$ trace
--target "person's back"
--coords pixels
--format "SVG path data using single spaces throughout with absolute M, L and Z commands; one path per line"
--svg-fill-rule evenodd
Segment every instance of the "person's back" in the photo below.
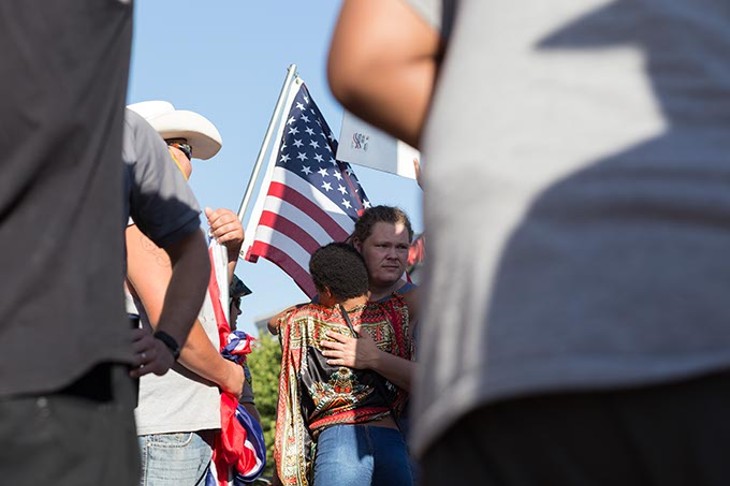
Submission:
M 627 484 L 659 477 L 690 485 L 696 465 L 706 478 L 728 476 L 711 450 L 713 444 L 728 444 L 730 433 L 711 424 L 720 422 L 730 364 L 729 312 L 724 295 L 730 284 L 730 264 L 724 254 L 730 242 L 730 136 L 730 11 L 722 0 L 597 1 L 508 2 L 408 0 L 414 10 L 388 12 L 403 15 L 393 37 L 412 28 L 426 40 L 403 55 L 414 67 L 415 87 L 428 92 L 406 113 L 427 113 L 427 122 L 393 122 L 403 112 L 381 102 L 383 119 L 421 145 L 424 161 L 425 217 L 429 240 L 429 264 L 415 404 L 414 444 L 429 465 L 424 477 L 438 485 L 438 458 L 468 453 L 460 472 L 481 471 L 484 480 L 497 468 L 485 466 L 501 453 L 511 455 L 515 484 L 542 484 L 540 464 L 551 466 L 551 451 L 562 451 L 552 472 L 566 472 L 578 484 Z M 681 397 L 698 410 L 712 402 L 723 404 L 713 416 L 667 407 L 656 421 L 635 420 L 647 413 L 638 403 L 657 405 L 666 397 Z M 563 443 L 537 441 L 545 416 L 539 410 L 551 410 Z M 435 26 L 443 20 L 443 52 L 437 50 L 423 19 Z M 571 429 L 561 419 L 578 410 L 597 414 Z M 361 91 L 338 89 L 363 106 L 379 106 Z M 648 455 L 660 449 L 675 468 L 656 468 Z M 335 60 L 352 62 L 352 44 L 340 42 Z M 362 43 L 362 32 L 351 32 L 356 15 L 342 15 L 350 23 L 340 28 Z M 365 64 L 374 77 L 402 71 Z M 371 4 L 349 0 L 350 13 L 362 14 Z M 613 442 L 601 440 L 622 427 L 631 431 Z M 511 435 L 522 437 L 521 448 L 506 447 Z M 380 26 L 395 15 L 369 16 Z M 588 461 L 613 457 L 604 469 Z M 621 452 L 633 447 L 640 451 L 622 461 Z M 387 92 L 397 92 L 397 77 L 393 75 Z M 631 417 L 618 425 L 605 417 Z M 420 59 L 432 62 L 415 75 Z M 624 479 L 598 483 L 614 474 Z M 682 446 L 693 439 L 692 455 Z M 498 473 L 503 479 L 510 475 L 507 466 Z M 415 21 L 407 16 L 415 11 L 423 15 Z
M 391 401 L 397 399 L 400 404 L 406 395 L 375 372 L 329 365 L 323 355 L 319 341 L 326 338 L 329 333 L 340 333 L 354 337 L 341 308 L 312 303 L 297 308 L 288 316 L 286 326 L 282 332 L 285 352 L 301 353 L 301 361 L 289 361 L 304 386 L 301 390 L 305 416 L 315 419 L 307 425 L 313 432 L 338 421 L 337 416 L 344 413 L 341 423 L 355 423 L 376 420 L 391 413 Z M 358 326 L 376 340 L 377 347 L 407 359 L 411 356 L 410 344 L 407 340 L 408 311 L 401 297 L 395 296 L 383 303 L 364 303 L 346 311 L 352 326 Z M 351 403 L 340 401 L 343 395 L 350 395 Z M 388 393 L 382 396 L 378 393 L 384 390 Z
M 723 1 L 587 2 L 563 0 L 556 3 L 460 1 L 423 148 L 430 163 L 426 171 L 426 214 L 434 235 L 429 241 L 433 264 L 429 295 L 439 295 L 425 311 L 431 318 L 421 350 L 429 382 L 419 400 L 420 411 L 455 417 L 479 400 L 491 400 L 538 391 L 607 387 L 672 379 L 730 365 L 730 335 L 727 331 L 728 310 L 723 294 L 730 284 L 730 265 L 724 255 L 730 236 L 726 222 L 730 216 L 730 136 L 730 72 L 730 14 Z M 432 440 L 449 419 L 417 425 L 416 443 Z M 458 346 L 444 346 L 443 333 L 468 335 Z
M 404 404 L 406 393 L 376 372 L 333 364 L 321 342 L 332 339 L 335 333 L 367 339 L 381 350 L 404 359 L 410 359 L 411 353 L 408 325 L 408 310 L 402 298 L 396 296 L 385 303 L 367 302 L 368 275 L 361 257 L 350 245 L 334 242 L 313 253 L 310 269 L 315 285 L 320 293 L 320 303 L 311 303 L 293 308 L 284 319 L 280 331 L 282 347 L 282 370 L 280 378 L 275 455 L 279 476 L 283 481 L 305 481 L 310 467 L 314 469 L 314 484 L 349 484 L 354 474 L 367 483 L 379 484 L 376 478 L 385 476 L 396 485 L 411 479 L 406 448 L 394 420 Z M 373 426 L 367 451 L 340 437 L 358 434 L 363 430 L 343 427 Z M 391 463 L 378 465 L 381 454 L 392 454 Z M 316 460 L 308 454 L 313 441 L 318 444 Z M 384 449 L 386 443 L 400 445 L 395 449 Z M 351 458 L 358 454 L 367 459 L 360 461 Z M 387 443 L 381 438 L 391 436 Z
M 118 387 L 125 370 L 121 363 L 132 363 L 133 357 L 119 293 L 122 268 L 122 168 L 121 157 L 123 105 L 127 81 L 133 7 L 116 2 L 60 1 L 41 6 L 15 0 L 0 4 L 0 150 L 2 154 L 0 185 L 0 270 L 3 280 L 0 290 L 0 460 L 5 484 L 35 484 L 52 478 L 57 485 L 80 484 L 91 481 L 119 484 L 134 477 L 136 460 L 128 435 L 119 431 L 131 424 L 131 385 Z M 84 399 L 69 404 L 58 393 L 64 389 L 69 396 L 84 390 Z M 118 407 L 106 407 L 107 412 L 93 413 L 97 404 L 117 403 Z M 113 456 L 116 461 L 101 471 L 97 464 Z M 101 416 L 110 417 L 115 427 L 99 426 Z M 84 417 L 84 430 L 72 425 L 77 417 Z M 65 415 L 59 418 L 57 404 Z
M 99 3 L 76 1 L 53 2 L 41 9 L 24 1 L 4 1 L 0 7 L 0 50 L 4 53 L 0 68 L 0 148 L 3 153 L 3 176 L 0 185 L 0 272 L 5 278 L 0 297 L 0 444 L 3 481 L 9 484 L 35 484 L 53 478 L 54 484 L 130 484 L 137 479 L 139 460 L 133 432 L 133 388 L 129 374 L 164 373 L 173 361 L 172 355 L 145 353 L 161 346 L 149 335 L 133 334 L 125 317 L 121 291 L 124 246 L 121 231 L 131 208 L 159 242 L 173 253 L 176 264 L 186 256 L 180 276 L 186 290 L 197 291 L 207 263 L 201 236 L 185 229 L 185 219 L 191 214 L 196 219 L 195 201 L 176 184 L 139 183 L 144 177 L 122 162 L 125 97 L 131 37 L 132 7 L 125 1 Z M 182 334 L 187 312 L 167 312 L 165 328 L 175 327 Z M 163 193 L 176 199 L 175 210 L 168 212 L 169 205 L 158 205 Z M 163 234 L 161 220 L 175 220 L 178 225 Z

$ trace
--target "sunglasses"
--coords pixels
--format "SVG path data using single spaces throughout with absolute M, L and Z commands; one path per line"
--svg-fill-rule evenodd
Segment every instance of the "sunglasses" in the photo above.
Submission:
M 167 142 L 168 146 L 172 146 L 177 148 L 183 152 L 188 159 L 188 160 L 192 160 L 192 148 L 190 144 L 179 142 Z

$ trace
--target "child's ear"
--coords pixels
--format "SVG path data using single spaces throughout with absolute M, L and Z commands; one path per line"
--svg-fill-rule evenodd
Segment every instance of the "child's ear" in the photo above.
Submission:
M 334 304 L 334 296 L 331 291 L 330 288 L 325 286 L 319 294 L 320 295 L 319 302 L 324 305 L 329 306 Z

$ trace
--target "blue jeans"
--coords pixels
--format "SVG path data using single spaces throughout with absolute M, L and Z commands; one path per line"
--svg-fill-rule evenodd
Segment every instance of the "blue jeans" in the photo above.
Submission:
M 402 435 L 397 429 L 364 425 L 336 425 L 328 428 L 321 432 L 318 439 L 314 467 L 314 486 L 409 486 L 413 484 L 407 448 Z
M 197 433 L 186 432 L 188 433 L 175 433 L 146 435 L 138 437 L 142 458 L 142 474 L 140 486 L 196 486 L 205 484 L 205 478 L 211 462 L 212 454 L 211 446 Z

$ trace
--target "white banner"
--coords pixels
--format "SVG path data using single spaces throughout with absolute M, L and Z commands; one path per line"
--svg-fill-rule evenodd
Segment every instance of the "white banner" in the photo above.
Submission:
M 420 154 L 418 150 L 357 118 L 349 112 L 345 111 L 342 124 L 336 158 L 347 163 L 360 165 L 414 179 L 416 178 L 414 163 L 414 159 L 420 160 Z

